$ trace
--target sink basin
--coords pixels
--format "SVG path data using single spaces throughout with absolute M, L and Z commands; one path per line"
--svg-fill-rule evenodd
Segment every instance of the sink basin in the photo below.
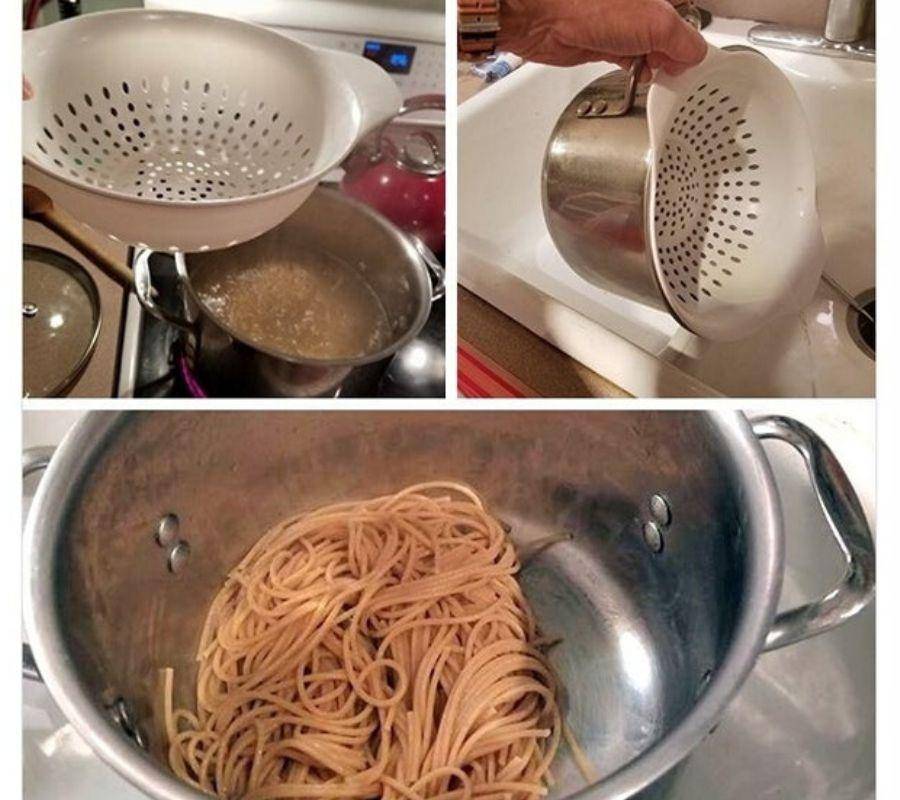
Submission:
M 716 730 L 683 765 L 667 800 L 875 800 L 875 664 L 876 614 L 874 603 L 858 617 L 835 631 L 762 656 Z M 842 571 L 841 560 L 809 484 L 802 459 L 784 443 L 763 443 L 781 492 L 786 534 L 786 571 L 779 611 L 810 600 L 838 581 Z M 845 403 L 835 403 L 831 410 L 792 414 L 822 435 L 847 471 L 874 530 L 875 510 L 875 431 L 873 410 L 864 402 L 848 413 Z
M 703 341 L 680 327 L 667 313 L 592 286 L 572 272 L 553 245 L 542 217 L 540 187 L 543 152 L 558 115 L 581 88 L 613 67 L 600 63 L 565 69 L 529 64 L 464 103 L 459 110 L 459 282 L 576 359 L 638 396 L 730 395 L 739 396 L 873 396 L 876 364 L 855 342 L 847 326 L 848 304 L 829 286 L 822 282 L 813 300 L 802 313 L 784 317 L 748 339 L 726 343 Z M 817 165 L 817 196 L 827 247 L 825 271 L 854 296 L 875 286 L 875 65 L 868 63 L 760 48 L 789 78 L 809 119 Z M 716 46 L 748 44 L 749 21 L 717 19 L 703 33 Z

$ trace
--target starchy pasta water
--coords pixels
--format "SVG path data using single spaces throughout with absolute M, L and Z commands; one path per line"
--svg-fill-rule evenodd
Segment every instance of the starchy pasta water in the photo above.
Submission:
M 296 260 L 283 255 L 261 258 L 259 262 L 247 266 L 240 258 L 213 263 L 192 271 L 191 282 L 201 302 L 212 315 L 243 340 L 286 356 L 314 359 L 349 359 L 377 353 L 390 341 L 390 323 L 381 302 L 361 271 L 341 260 L 325 253 L 309 250 Z

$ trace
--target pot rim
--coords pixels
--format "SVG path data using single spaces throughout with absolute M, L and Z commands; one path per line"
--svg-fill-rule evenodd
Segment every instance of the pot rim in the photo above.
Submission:
M 298 365 L 320 368 L 347 367 L 357 367 L 379 362 L 390 357 L 418 335 L 428 320 L 433 302 L 431 281 L 427 265 L 409 236 L 372 208 L 328 185 L 319 185 L 312 195 L 321 192 L 356 209 L 361 214 L 388 233 L 409 261 L 416 265 L 417 286 L 411 289 L 419 295 L 420 302 L 417 314 L 408 326 L 404 334 L 376 352 L 352 358 L 319 359 L 300 356 L 260 345 L 250 341 L 210 311 L 197 295 L 191 283 L 185 253 L 179 252 L 173 253 L 179 278 L 200 315 L 228 334 L 231 338 L 249 348 L 278 360 Z M 288 223 L 290 217 L 278 226 Z
M 660 741 L 606 778 L 569 796 L 568 800 L 626 800 L 664 776 L 688 756 L 712 731 L 756 664 L 774 618 L 780 594 L 784 562 L 784 537 L 780 498 L 767 457 L 744 415 L 737 411 L 716 410 L 702 412 L 711 423 L 726 461 L 740 480 L 743 510 L 753 509 L 753 516 L 745 515 L 742 524 L 748 546 L 745 579 L 748 601 L 744 603 L 731 645 L 706 690 L 688 714 Z M 25 629 L 44 683 L 59 708 L 95 753 L 129 782 L 157 800 L 202 800 L 205 796 L 165 770 L 118 732 L 87 692 L 69 660 L 53 590 L 53 559 L 40 546 L 48 531 L 64 531 L 69 502 L 62 502 L 73 490 L 73 479 L 82 476 L 112 432 L 125 425 L 140 411 L 94 411 L 84 416 L 65 436 L 38 487 L 25 527 L 23 559 L 26 583 L 23 602 Z

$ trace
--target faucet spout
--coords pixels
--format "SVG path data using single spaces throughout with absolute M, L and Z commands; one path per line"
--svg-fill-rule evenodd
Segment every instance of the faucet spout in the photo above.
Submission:
M 864 38 L 867 19 L 872 5 L 871 0 L 830 0 L 827 13 L 825 29 L 825 39 L 832 42 L 845 43 L 856 42 Z
M 876 61 L 874 26 L 874 0 L 829 0 L 824 32 L 765 23 L 756 25 L 749 31 L 748 38 L 753 44 L 832 57 L 871 61 Z

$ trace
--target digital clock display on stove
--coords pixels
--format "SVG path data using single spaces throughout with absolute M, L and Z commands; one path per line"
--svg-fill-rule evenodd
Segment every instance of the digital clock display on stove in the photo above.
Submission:
M 406 74 L 410 73 L 416 49 L 414 46 L 395 44 L 372 40 L 365 42 L 363 56 L 377 63 L 389 73 Z

